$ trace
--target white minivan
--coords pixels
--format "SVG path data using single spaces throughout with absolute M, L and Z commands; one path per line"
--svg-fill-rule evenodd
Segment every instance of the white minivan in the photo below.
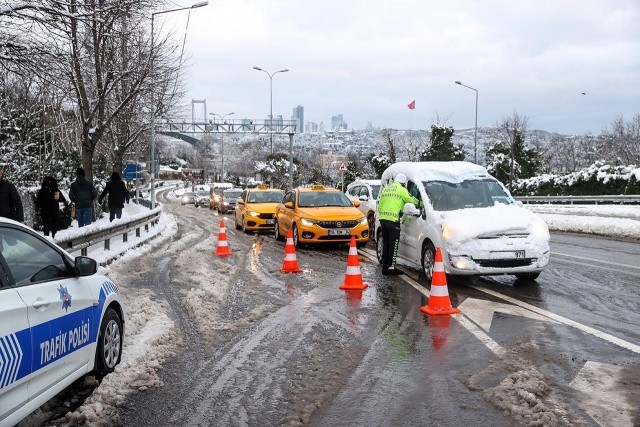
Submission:
M 357 207 L 365 216 L 368 220 L 371 237 L 373 234 L 375 222 L 375 214 L 377 207 L 377 200 L 381 185 L 381 180 L 363 179 L 358 179 L 348 185 L 345 193 L 352 202 L 359 201 L 361 205 Z
M 400 220 L 401 232 L 398 254 L 399 261 L 422 269 L 430 282 L 432 274 L 436 247 L 440 248 L 446 273 L 457 275 L 492 275 L 511 274 L 522 280 L 535 280 L 548 264 L 550 253 L 548 228 L 544 220 L 515 201 L 506 188 L 483 167 L 469 162 L 454 161 L 450 162 L 399 162 L 388 167 L 382 175 L 382 187 L 388 185 L 399 172 L 408 177 L 407 190 L 423 204 L 419 215 L 403 214 Z M 376 221 L 377 260 L 381 261 L 382 245 L 382 235 L 378 221 Z M 417 211 L 409 204 L 404 206 L 406 212 Z

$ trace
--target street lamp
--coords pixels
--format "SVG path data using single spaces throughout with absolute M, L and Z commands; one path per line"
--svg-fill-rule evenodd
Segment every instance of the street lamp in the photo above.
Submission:
M 456 84 L 466 87 L 474 91 L 475 91 L 476 95 L 475 112 L 475 122 L 474 143 L 474 163 L 478 164 L 477 153 L 477 124 L 478 102 L 478 90 L 464 84 L 459 81 L 455 81 Z
M 224 130 L 221 134 L 221 182 L 224 182 Z M 224 124 L 224 118 L 226 117 L 234 114 L 234 111 L 229 113 L 221 116 L 221 115 L 214 113 L 208 113 L 211 115 L 215 117 L 219 117 Z
M 154 83 L 153 79 L 154 67 L 154 19 L 155 15 L 163 14 L 202 7 L 208 5 L 208 1 L 196 2 L 191 6 L 155 12 L 151 13 L 151 47 L 150 51 L 151 71 L 151 117 L 150 124 L 151 128 L 150 143 L 150 154 L 151 176 L 151 205 L 152 209 L 155 208 L 156 197 L 155 192 L 155 176 L 156 172 L 155 159 L 155 118 L 156 110 L 154 92 Z
M 288 69 L 278 70 L 273 73 L 269 73 L 269 72 L 254 65 L 253 69 L 264 72 L 269 76 L 270 84 L 270 124 L 269 122 L 270 128 L 270 153 L 273 154 L 273 135 L 272 131 L 273 121 L 273 95 L 272 86 L 273 76 L 278 73 L 282 73 L 290 71 Z

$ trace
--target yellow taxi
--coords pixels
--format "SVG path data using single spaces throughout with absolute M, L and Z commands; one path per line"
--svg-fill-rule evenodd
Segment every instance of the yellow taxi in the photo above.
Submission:
M 235 206 L 234 216 L 236 229 L 246 232 L 254 230 L 271 231 L 274 226 L 274 213 L 277 206 L 283 199 L 284 193 L 282 190 L 269 188 L 267 185 L 261 185 L 257 187 L 245 189 L 237 200 Z
M 362 246 L 367 243 L 369 236 L 369 229 L 367 219 L 358 208 L 360 201 L 351 202 L 344 193 L 334 188 L 325 187 L 321 185 L 313 185 L 309 187 L 299 187 L 287 193 L 275 211 L 275 232 L 277 240 L 283 240 L 291 228 L 295 246 L 313 243 L 347 243 L 351 241 L 351 236 L 355 236 L 358 246 Z

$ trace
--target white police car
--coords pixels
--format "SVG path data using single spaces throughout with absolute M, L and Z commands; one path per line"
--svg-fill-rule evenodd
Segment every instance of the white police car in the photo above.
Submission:
M 20 223 L 0 217 L 0 426 L 14 425 L 80 377 L 93 371 L 99 377 L 111 372 L 120 361 L 124 334 L 125 310 L 116 285 L 107 277 L 96 275 L 97 263 L 89 257 L 74 257 Z

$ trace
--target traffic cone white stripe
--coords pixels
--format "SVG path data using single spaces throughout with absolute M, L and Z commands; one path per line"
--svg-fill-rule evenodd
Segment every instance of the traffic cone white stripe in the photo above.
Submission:
M 346 271 L 346 275 L 360 275 L 361 273 L 361 271 L 360 266 L 348 266 Z
M 431 296 L 440 297 L 448 296 L 449 295 L 447 286 L 431 286 L 430 292 Z
M 226 240 L 222 240 L 218 242 L 218 246 L 221 247 L 227 247 L 228 245 L 227 241 Z
M 444 272 L 444 266 L 442 262 L 436 262 L 435 264 L 434 262 L 434 267 L 433 271 L 436 272 Z
M 294 245 L 294 242 L 292 238 L 286 240 L 286 245 Z
M 349 251 L 349 255 L 356 255 L 356 256 L 358 255 L 357 248 L 355 247 L 350 247 Z
M 292 254 L 285 254 L 284 261 L 297 261 L 296 254 L 294 253 Z

